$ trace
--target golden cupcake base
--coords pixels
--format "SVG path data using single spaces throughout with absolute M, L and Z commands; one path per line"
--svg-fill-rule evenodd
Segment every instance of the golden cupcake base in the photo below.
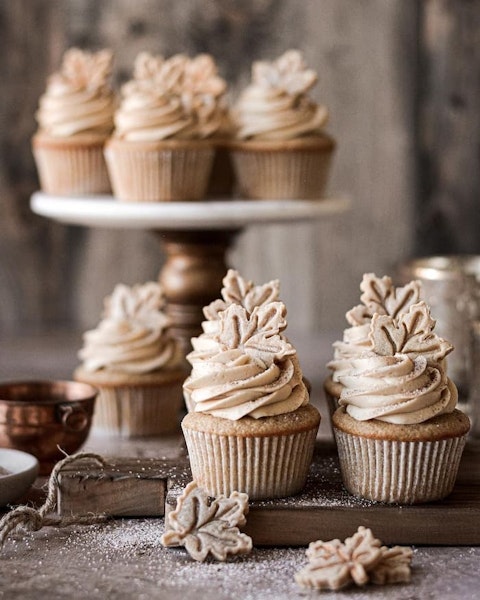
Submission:
M 235 422 L 199 413 L 188 413 L 181 423 L 189 454 L 193 479 L 213 496 L 221 494 L 230 495 L 234 490 L 247 493 L 250 499 L 276 498 L 293 495 L 301 491 L 304 486 L 312 459 L 316 436 L 320 421 L 320 415 L 314 407 L 307 405 L 285 415 L 255 419 L 246 417 Z
M 323 135 L 302 138 L 297 140 L 277 141 L 263 141 L 251 140 L 231 142 L 229 145 L 241 195 L 251 199 L 319 199 L 323 196 L 328 179 L 335 143 L 330 137 Z
M 450 494 L 454 486 L 469 427 L 469 419 L 458 410 L 434 418 L 424 424 L 412 425 L 395 425 L 378 421 L 360 422 L 349 416 L 341 407 L 333 415 L 333 425 L 344 485 L 351 494 L 370 500 L 388 503 L 413 504 L 429 502 L 441 499 Z
M 74 374 L 76 380 L 87 382 L 97 387 L 99 391 L 92 425 L 94 430 L 99 433 L 125 438 L 146 437 L 179 433 L 181 414 L 183 408 L 182 385 L 185 375 L 182 369 L 174 371 L 134 376 L 125 374 L 104 372 L 88 373 L 79 367 Z
M 200 200 L 205 196 L 213 163 L 215 150 L 213 145 L 208 140 L 166 140 L 155 142 L 134 142 L 111 137 L 104 150 L 114 194 L 122 202 L 147 202 Z
M 111 191 L 111 187 L 103 152 L 106 135 L 80 134 L 67 138 L 61 138 L 50 136 L 44 133 L 37 133 L 32 140 L 33 152 L 39 176 L 41 187 L 44 192 L 56 195 L 63 195 L 107 194 Z

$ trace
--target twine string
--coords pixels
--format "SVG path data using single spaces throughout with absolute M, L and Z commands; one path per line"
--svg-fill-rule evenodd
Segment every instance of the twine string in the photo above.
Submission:
M 47 497 L 43 505 L 38 509 L 23 505 L 17 507 L 5 515 L 0 521 L 0 549 L 2 548 L 8 536 L 20 526 L 27 531 L 37 531 L 47 526 L 64 527 L 75 524 L 82 525 L 89 525 L 105 521 L 107 517 L 103 514 L 93 514 L 64 516 L 52 514 L 56 511 L 57 495 L 59 484 L 58 474 L 65 466 L 86 459 L 90 459 L 104 468 L 107 464 L 104 458 L 94 453 L 84 452 L 68 456 L 57 463 L 52 471 L 48 483 Z

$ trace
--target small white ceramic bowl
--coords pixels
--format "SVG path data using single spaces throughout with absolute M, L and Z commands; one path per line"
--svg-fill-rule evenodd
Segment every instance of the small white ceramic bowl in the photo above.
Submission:
M 13 449 L 0 448 L 0 467 L 10 473 L 6 475 L 2 475 L 0 470 L 0 508 L 16 500 L 26 493 L 38 475 L 39 465 L 37 458 L 32 455 L 25 452 Z

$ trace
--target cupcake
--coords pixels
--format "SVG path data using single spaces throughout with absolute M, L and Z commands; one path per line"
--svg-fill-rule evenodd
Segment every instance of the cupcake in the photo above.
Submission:
M 306 67 L 302 54 L 298 51 L 290 50 L 273 62 L 254 62 L 252 69 L 252 82 L 241 95 L 234 109 L 234 118 L 237 126 L 236 139 L 231 145 L 234 165 L 241 192 L 245 197 L 255 199 L 320 199 L 327 183 L 331 159 L 335 143 L 323 130 L 328 118 L 328 110 L 323 106 L 318 106 L 308 95 L 309 90 L 316 84 L 317 77 L 314 71 Z
M 47 193 L 61 195 L 76 195 L 100 193 L 108 193 L 111 188 L 103 154 L 104 143 L 113 130 L 113 118 L 115 107 L 115 98 L 109 83 L 112 66 L 112 53 L 108 50 L 103 50 L 96 53 L 85 52 L 78 49 L 70 49 L 65 53 L 60 71 L 52 75 L 48 80 L 46 92 L 40 99 L 36 117 L 39 128 L 32 141 L 33 151 L 42 190 Z
M 143 201 L 147 202 L 197 200 L 204 196 L 209 180 L 214 154 L 214 146 L 211 139 L 221 128 L 225 118 L 224 94 L 227 86 L 218 75 L 215 63 L 209 55 L 200 55 L 193 59 L 178 54 L 165 61 L 163 57 L 142 53 L 136 57 L 133 80 L 123 86 L 121 104 L 115 115 L 115 132 L 106 145 L 105 154 L 114 192 L 120 201 Z
M 309 395 L 305 386 L 295 350 L 282 333 L 286 326 L 286 309 L 283 303 L 276 301 L 254 307 L 251 314 L 240 304 L 232 303 L 219 313 L 214 332 L 201 334 L 198 339 L 206 339 L 205 347 L 198 347 L 186 357 L 192 366 L 191 374 L 184 383 L 184 389 L 193 404 L 193 410 L 183 418 L 182 427 L 188 449 L 193 479 L 213 496 L 221 494 L 230 495 L 234 490 L 247 493 L 251 499 L 272 498 L 293 495 L 303 488 L 311 461 L 320 418 L 318 411 L 309 404 Z
M 202 310 L 206 319 L 202 322 L 203 335 L 191 339 L 193 350 L 200 354 L 205 350 L 218 347 L 215 338 L 219 331 L 220 325 L 220 315 L 229 305 L 236 304 L 245 308 L 247 314 L 251 315 L 254 309 L 270 302 L 279 300 L 279 280 L 274 280 L 262 285 L 256 285 L 251 281 L 245 279 L 235 270 L 229 269 L 223 280 L 223 287 L 221 291 L 222 298 L 212 302 Z M 191 399 L 188 386 L 183 388 L 185 403 L 188 411 L 194 410 L 194 405 Z
M 354 495 L 376 501 L 412 504 L 434 501 L 445 497 L 452 491 L 469 428 L 468 417 L 456 409 L 457 389 L 445 373 L 445 357 L 452 350 L 452 346 L 433 332 L 435 323 L 425 302 L 410 305 L 408 312 L 397 316 L 374 314 L 369 325 L 370 349 L 346 361 L 337 370 L 337 378 L 342 387 L 339 402 L 340 407 L 335 412 L 332 421 L 337 444 L 343 481 L 348 491 Z
M 372 342 L 369 336 L 371 320 L 375 314 L 391 316 L 395 319 L 407 312 L 411 306 L 420 300 L 421 292 L 421 282 L 413 281 L 402 287 L 394 287 L 391 277 L 385 276 L 381 278 L 372 273 L 364 274 L 360 287 L 362 293 L 360 298 L 361 304 L 356 306 L 346 313 L 346 318 L 351 327 L 344 330 L 342 341 L 334 342 L 334 360 L 327 365 L 332 372 L 331 376 L 327 377 L 324 383 L 324 390 L 331 415 L 337 409 L 342 387 L 339 381 L 339 372 L 350 364 L 351 360 L 372 349 Z
M 130 287 L 120 284 L 116 286 L 111 296 L 106 299 L 103 319 L 97 328 L 84 334 L 84 344 L 78 355 L 83 364 L 76 369 L 74 376 L 76 380 L 89 383 L 99 389 L 93 425 L 97 430 L 126 437 L 147 436 L 179 432 L 180 412 L 183 406 L 182 395 L 182 385 L 185 375 L 182 365 L 182 354 L 176 342 L 168 336 L 168 319 L 162 311 L 164 303 L 161 287 L 156 282 Z

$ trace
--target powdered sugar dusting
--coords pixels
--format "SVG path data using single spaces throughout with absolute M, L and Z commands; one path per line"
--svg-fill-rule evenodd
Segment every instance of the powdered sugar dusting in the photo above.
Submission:
M 374 502 L 353 496 L 347 492 L 343 485 L 337 455 L 333 446 L 317 446 L 305 487 L 301 493 L 297 495 L 272 500 L 254 501 L 250 502 L 251 509 L 262 508 L 318 508 L 322 507 L 329 508 L 341 507 L 350 508 L 359 508 L 373 506 Z M 188 482 L 189 473 L 185 473 L 185 476 L 180 476 L 174 481 L 170 481 L 170 487 L 166 502 L 171 507 L 175 506 L 177 497 L 181 494 L 183 488 Z
M 163 519 L 124 519 L 84 528 L 78 527 L 61 530 L 47 529 L 8 541 L 0 559 L 1 597 L 11 600 L 36 600 L 46 596 L 50 600 L 78 598 L 111 598 L 115 600 L 156 600 L 198 600 L 203 598 L 255 600 L 317 598 L 317 594 L 302 590 L 293 580 L 293 574 L 306 564 L 305 548 L 255 548 L 251 554 L 221 563 L 208 560 L 204 563 L 193 562 L 183 549 L 164 549 L 159 541 L 165 527 Z M 390 600 L 404 600 L 408 598 L 433 598 L 475 600 L 478 583 L 478 562 L 480 558 L 480 548 L 424 548 L 415 551 L 413 559 L 412 582 L 407 585 L 396 585 L 380 588 L 370 585 L 354 593 L 355 600 L 388 596 Z M 322 594 L 321 599 L 352 599 L 352 591 Z

